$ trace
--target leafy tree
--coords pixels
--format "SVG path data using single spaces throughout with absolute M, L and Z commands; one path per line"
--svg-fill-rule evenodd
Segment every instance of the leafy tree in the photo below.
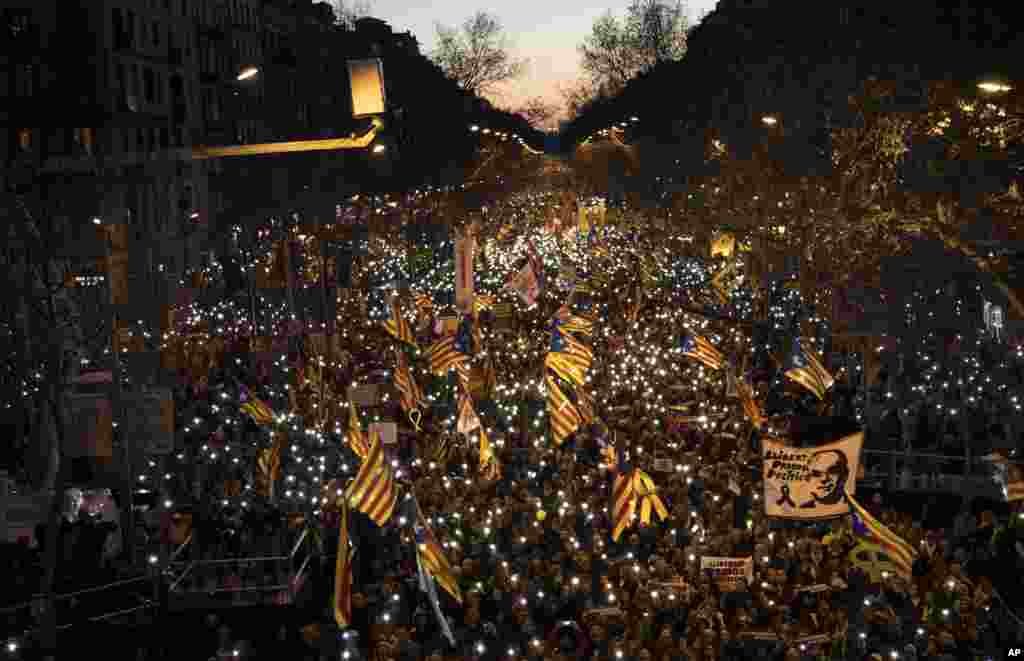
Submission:
M 495 86 L 518 78 L 525 71 L 526 61 L 514 59 L 510 53 L 510 43 L 498 18 L 484 11 L 479 11 L 463 23 L 461 30 L 436 24 L 438 45 L 431 57 L 444 71 L 464 89 L 479 96 L 492 91 Z
M 663 0 L 634 0 L 621 20 L 610 12 L 595 20 L 591 33 L 579 47 L 582 68 L 590 77 L 595 87 L 603 87 L 613 93 L 622 89 L 630 79 L 661 62 L 681 59 L 686 49 L 687 18 L 681 2 L 672 4 Z

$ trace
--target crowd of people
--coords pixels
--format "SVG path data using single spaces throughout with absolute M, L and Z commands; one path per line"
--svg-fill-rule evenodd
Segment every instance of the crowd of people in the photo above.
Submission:
M 454 640 L 448 641 L 425 594 L 418 589 L 412 530 L 398 514 L 382 529 L 358 512 L 350 523 L 355 551 L 351 627 L 340 634 L 322 605 L 330 602 L 337 529 L 327 522 L 323 562 L 313 566 L 293 606 L 309 616 L 288 627 L 272 626 L 273 638 L 242 624 L 233 630 L 214 617 L 219 653 L 269 658 L 286 650 L 313 658 L 334 658 L 346 652 L 376 661 L 423 658 L 439 661 L 460 658 L 485 661 L 512 658 L 654 661 L 771 658 L 889 659 L 969 659 L 993 657 L 1019 638 L 1024 629 L 996 588 L 1015 586 L 1024 558 L 1016 542 L 1024 528 L 1024 510 L 1016 506 L 933 497 L 920 501 L 881 492 L 862 497 L 871 513 L 920 551 L 911 577 L 902 576 L 882 557 L 859 545 L 848 516 L 812 524 L 767 519 L 760 504 L 758 456 L 732 436 L 692 430 L 674 443 L 652 427 L 639 433 L 640 444 L 662 443 L 674 469 L 669 473 L 657 473 L 650 456 L 637 461 L 654 475 L 670 516 L 649 526 L 631 526 L 616 544 L 610 538 L 609 504 L 612 474 L 604 467 L 592 435 L 581 431 L 572 443 L 555 450 L 508 446 L 502 454 L 503 474 L 499 481 L 480 481 L 466 450 L 457 449 L 445 460 L 430 462 L 413 446 L 402 446 L 401 461 L 412 468 L 407 488 L 416 494 L 453 566 L 464 596 L 461 604 L 441 590 L 440 611 L 449 621 Z M 724 586 L 700 567 L 702 557 L 753 558 L 753 579 Z

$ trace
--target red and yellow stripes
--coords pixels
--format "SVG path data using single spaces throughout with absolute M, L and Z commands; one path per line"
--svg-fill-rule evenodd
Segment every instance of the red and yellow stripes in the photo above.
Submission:
M 361 460 L 365 461 L 368 455 L 370 450 L 366 435 L 362 430 L 355 404 L 350 401 L 349 406 L 350 411 L 348 428 L 346 432 L 346 438 L 350 447 Z
M 899 568 L 908 577 L 912 575 L 913 564 L 918 554 L 911 545 L 890 530 L 860 505 L 852 495 L 846 494 L 855 520 L 854 527 L 859 536 L 866 538 L 870 541 L 879 545 L 889 557 L 893 564 Z
M 551 429 L 556 445 L 561 445 L 569 436 L 577 431 L 583 422 L 579 411 L 557 384 L 556 380 L 550 374 L 546 378 L 547 398 L 547 410 L 550 420 Z
M 621 474 L 616 477 L 613 488 L 613 541 L 617 542 L 622 533 L 632 522 L 638 503 L 641 509 L 640 516 L 642 525 L 650 525 L 652 511 L 656 512 L 661 520 L 668 518 L 668 511 L 656 492 L 656 486 L 650 476 L 640 469 L 633 469 L 627 473 Z
M 352 622 L 351 598 L 352 590 L 352 558 L 354 551 L 350 545 L 348 529 L 348 505 L 343 500 L 341 510 L 338 552 L 336 562 L 335 584 L 333 609 L 336 622 L 340 628 L 347 628 Z
M 356 477 L 346 490 L 346 498 L 351 506 L 366 514 L 379 526 L 385 526 L 392 515 L 397 499 L 397 489 L 391 467 L 386 460 L 379 435 L 374 434 L 368 457 L 363 463 Z

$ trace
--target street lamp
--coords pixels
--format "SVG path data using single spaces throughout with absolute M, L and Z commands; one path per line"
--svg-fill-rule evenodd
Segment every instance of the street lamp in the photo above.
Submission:
M 373 146 L 372 151 L 374 154 L 378 154 L 382 153 L 386 151 L 386 147 L 383 143 L 378 143 Z
M 991 93 L 1004 93 L 1009 91 L 1013 88 L 1009 85 L 998 81 L 985 81 L 978 83 L 977 87 L 984 92 Z
M 243 81 L 251 79 L 255 77 L 259 74 L 259 68 L 251 66 L 242 70 L 238 75 L 236 79 L 238 81 Z
M 762 123 L 768 126 L 774 126 L 778 124 L 778 119 L 771 115 L 766 115 L 762 117 Z

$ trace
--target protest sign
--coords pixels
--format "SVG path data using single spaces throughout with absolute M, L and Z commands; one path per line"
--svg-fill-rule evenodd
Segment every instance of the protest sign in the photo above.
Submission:
M 763 439 L 763 463 L 765 512 L 770 517 L 807 520 L 829 518 L 845 514 L 850 510 L 845 495 L 855 493 L 856 479 L 864 433 L 859 432 L 832 443 L 814 448 L 795 448 L 771 439 Z
M 753 581 L 753 557 L 739 558 L 705 556 L 701 558 L 701 572 L 710 571 L 712 579 L 717 582 L 721 590 L 732 592 L 746 589 L 741 579 L 745 578 L 748 584 Z

